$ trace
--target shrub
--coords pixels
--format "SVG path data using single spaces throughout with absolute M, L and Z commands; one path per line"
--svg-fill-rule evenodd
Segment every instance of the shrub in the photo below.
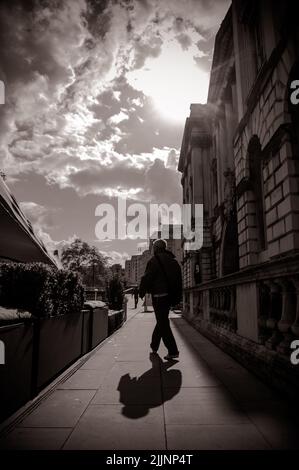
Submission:
M 79 312 L 83 305 L 83 288 L 76 275 L 68 271 L 59 270 L 42 263 L 0 263 L 0 305 L 7 308 L 15 308 L 25 310 L 31 313 L 35 316 L 50 316 L 71 312 L 69 313 Z
M 124 296 L 122 284 L 118 278 L 112 278 L 114 279 L 110 280 L 109 285 L 107 291 L 107 295 L 108 299 L 109 307 L 114 310 L 119 310 L 123 308 Z
M 70 312 L 78 312 L 82 309 L 84 302 L 84 288 L 79 280 L 78 275 L 71 271 L 61 270 L 56 272 L 57 287 L 56 285 L 55 310 L 56 314 L 64 314 Z

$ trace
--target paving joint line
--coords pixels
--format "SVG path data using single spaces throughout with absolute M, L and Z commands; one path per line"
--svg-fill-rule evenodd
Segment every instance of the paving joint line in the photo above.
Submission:
M 94 349 L 83 356 L 78 358 L 76 361 L 59 374 L 59 376 L 53 379 L 53 381 L 40 391 L 38 395 L 28 402 L 26 403 L 18 410 L 0 424 L 0 440 L 8 434 L 15 428 L 44 401 L 57 389 L 59 385 L 67 380 L 78 370 L 99 350 L 113 337 L 120 333 L 123 327 L 124 327 L 141 312 L 137 312 L 129 318 L 123 325 L 106 338 L 98 345 Z

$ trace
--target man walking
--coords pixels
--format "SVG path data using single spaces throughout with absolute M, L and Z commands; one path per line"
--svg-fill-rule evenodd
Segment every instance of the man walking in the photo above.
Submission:
M 138 304 L 138 296 L 139 294 L 138 287 L 135 287 L 134 289 L 133 296 L 134 294 L 135 309 L 137 308 Z
M 167 245 L 165 240 L 159 239 L 153 243 L 154 256 L 148 261 L 145 272 L 141 280 L 139 291 L 140 296 L 142 299 L 147 292 L 152 294 L 152 299 L 156 320 L 156 325 L 152 335 L 151 346 L 153 353 L 157 352 L 162 339 L 169 352 L 165 358 L 166 360 L 177 358 L 179 354 L 178 348 L 170 326 L 169 317 L 169 313 L 170 307 L 175 305 L 180 302 L 182 294 L 182 278 L 180 266 L 171 252 L 167 250 Z

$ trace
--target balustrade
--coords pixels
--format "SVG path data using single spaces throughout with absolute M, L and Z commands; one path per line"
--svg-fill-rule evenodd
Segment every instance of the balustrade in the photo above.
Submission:
M 220 287 L 209 289 L 209 308 L 210 320 L 214 323 L 218 324 L 229 329 L 236 329 L 236 320 L 235 301 L 236 293 L 235 286 L 227 286 L 225 287 Z
M 299 278 L 296 276 L 286 276 L 263 281 L 260 285 L 260 307 L 258 323 L 259 327 L 259 336 L 260 342 L 270 349 L 275 350 L 280 353 L 286 355 L 290 355 L 290 345 L 293 340 L 299 337 Z
M 251 283 L 256 281 L 258 296 L 257 308 L 252 310 L 252 315 L 257 315 L 257 341 L 268 349 L 275 351 L 282 355 L 290 355 L 292 341 L 299 338 L 299 276 L 297 271 L 293 274 L 278 274 L 271 277 L 258 280 L 250 280 Z M 237 286 L 242 285 L 242 280 L 226 285 L 222 279 L 220 285 L 217 285 L 218 280 L 214 280 L 216 285 L 199 286 L 185 295 L 185 310 L 196 319 L 203 320 L 236 333 L 237 329 L 237 317 L 243 313 L 236 311 L 236 298 Z M 253 326 L 256 320 L 252 318 L 248 323 Z M 238 299 L 238 305 L 242 305 L 242 299 Z M 250 310 L 246 315 L 251 315 Z M 243 315 L 243 325 L 245 320 Z M 192 307 L 190 304 L 192 298 Z

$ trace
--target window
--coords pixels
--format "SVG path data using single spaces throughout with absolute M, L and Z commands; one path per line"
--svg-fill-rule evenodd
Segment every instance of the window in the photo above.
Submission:
M 240 10 L 239 14 L 242 23 L 248 27 L 251 39 L 252 47 L 253 59 L 257 73 L 259 71 L 265 60 L 265 56 L 264 41 L 263 35 L 261 18 L 260 3 L 256 0 L 248 0 L 246 1 L 240 2 Z
M 252 185 L 252 189 L 255 196 L 256 214 L 256 218 L 258 239 L 260 251 L 265 250 L 265 228 L 264 217 L 263 194 L 262 174 L 261 161 L 261 147 L 259 139 L 257 136 L 253 136 L 249 142 L 248 151 L 250 179 Z
M 265 60 L 265 56 L 264 45 L 263 36 L 261 26 L 261 22 L 259 12 L 257 12 L 256 16 L 255 14 L 254 22 L 252 26 L 251 31 L 254 47 L 254 56 L 256 68 L 257 72 L 261 68 Z

